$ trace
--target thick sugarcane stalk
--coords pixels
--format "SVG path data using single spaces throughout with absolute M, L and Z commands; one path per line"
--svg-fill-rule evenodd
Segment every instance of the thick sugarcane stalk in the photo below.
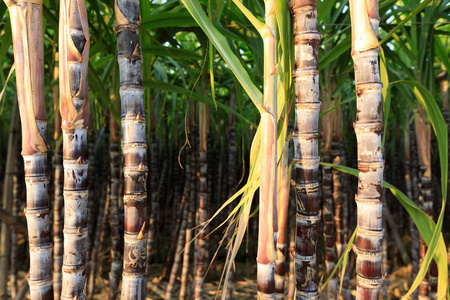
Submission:
M 198 237 L 197 254 L 197 268 L 194 269 L 195 275 L 195 283 L 194 298 L 199 300 L 203 298 L 203 282 L 207 265 L 206 259 L 207 257 L 208 247 L 207 228 L 203 228 L 202 225 L 208 220 L 208 204 L 207 181 L 207 171 L 208 167 L 207 162 L 207 139 L 209 127 L 209 112 L 207 104 L 201 103 L 199 105 L 199 146 L 198 155 L 199 177 L 198 194 L 199 198 L 198 213 L 198 225 L 200 225 Z
M 53 136 L 54 144 L 60 147 L 56 146 L 54 157 L 54 192 L 53 215 L 53 241 L 54 245 L 53 252 L 53 283 L 54 299 L 60 299 L 61 295 L 62 281 L 63 249 L 63 209 L 64 205 L 63 188 L 63 182 L 64 174 L 62 162 L 63 147 L 59 142 L 62 134 L 61 125 L 61 115 L 57 113 L 54 116 L 54 132 Z M 56 112 L 59 100 L 59 85 L 55 85 L 52 91 L 53 108 Z M 55 62 L 53 78 L 55 81 L 59 76 L 59 55 L 56 51 L 55 56 Z
M 352 30 L 352 57 L 354 62 L 357 103 L 357 110 L 356 121 L 354 125 L 357 139 L 358 167 L 359 173 L 358 192 L 355 198 L 357 206 L 357 233 L 354 249 L 356 256 L 357 290 L 356 299 L 378 299 L 382 282 L 381 263 L 381 248 L 383 236 L 382 211 L 382 187 L 384 163 L 382 152 L 381 134 L 382 130 L 382 106 L 381 95 L 382 85 L 380 81 L 380 75 L 378 61 L 378 43 L 377 36 L 379 19 L 378 12 L 378 2 L 374 0 L 362 1 L 350 0 L 350 10 Z
M 14 100 L 12 120 L 9 131 L 8 144 L 4 179 L 3 184 L 2 208 L 12 214 L 13 200 L 13 190 L 11 189 L 14 180 L 17 157 L 16 153 L 18 147 L 17 145 L 19 141 L 18 137 L 19 117 L 17 101 Z M 10 252 L 13 250 L 11 245 L 12 239 L 15 234 L 15 230 L 5 222 L 1 222 L 0 249 L 0 299 L 6 299 L 8 295 L 7 290 L 8 275 L 10 266 Z
M 283 151 L 280 162 L 278 166 L 277 182 L 277 204 L 278 226 L 278 232 L 276 244 L 277 258 L 275 264 L 275 299 L 285 299 L 286 275 L 286 259 L 288 239 L 287 231 L 288 227 L 288 216 L 290 187 L 289 182 L 289 177 L 288 154 L 289 143 L 286 141 Z
M 318 131 L 318 120 L 320 108 L 319 93 L 318 50 L 320 34 L 317 30 L 317 0 L 295 0 L 293 4 L 295 55 L 295 68 L 294 75 L 296 94 L 295 110 L 296 120 L 293 136 L 294 145 L 293 174 L 293 184 L 296 197 L 296 237 L 295 248 L 292 254 L 295 261 L 296 285 L 295 299 L 317 299 L 318 293 L 317 259 L 316 259 L 318 235 L 318 227 L 320 219 L 319 176 Z
M 275 4 L 275 0 L 265 0 L 265 20 L 266 26 L 262 33 L 265 57 L 264 70 L 264 107 L 260 110 L 261 114 L 261 163 L 259 211 L 259 225 L 257 259 L 257 285 L 258 299 L 275 299 L 275 282 L 274 273 L 275 263 L 277 256 L 275 247 L 276 239 L 275 233 L 278 227 L 277 218 L 276 196 L 277 190 L 277 109 L 277 81 L 276 58 L 276 35 L 275 31 L 276 25 Z
M 16 76 L 17 92 L 22 128 L 22 155 L 24 159 L 25 178 L 27 195 L 25 214 L 27 219 L 30 254 L 30 275 L 28 279 L 31 299 L 49 299 L 53 298 L 52 281 L 52 242 L 49 217 L 49 200 L 48 193 L 49 179 L 47 167 L 47 117 L 45 111 L 43 78 L 44 70 L 43 31 L 42 2 L 4 1 L 9 8 L 12 30 Z
M 116 30 L 118 45 L 118 60 L 120 71 L 120 90 L 123 145 L 124 165 L 124 213 L 125 217 L 124 228 L 124 257 L 122 287 L 122 299 L 145 299 L 146 293 L 146 276 L 147 209 L 147 194 L 146 185 L 148 169 L 147 164 L 147 158 L 146 125 L 143 101 L 142 70 L 142 58 L 140 38 L 140 2 L 136 0 L 115 0 Z
M 122 268 L 123 260 L 121 248 L 121 234 L 119 218 L 119 197 L 120 175 L 120 157 L 119 144 L 120 140 L 118 124 L 111 113 L 110 115 L 110 144 L 109 148 L 110 162 L 110 203 L 109 210 L 110 208 L 109 220 L 111 231 L 111 269 L 109 275 L 109 300 L 115 300 L 117 296 L 120 279 L 120 275 Z M 118 108 L 118 102 L 114 97 L 110 97 L 116 108 Z
M 186 199 L 186 204 L 188 212 L 187 219 L 187 226 L 185 238 L 185 242 L 183 256 L 183 264 L 181 277 L 180 300 L 184 300 L 189 298 L 188 283 L 189 279 L 188 277 L 190 261 L 189 261 L 191 250 L 191 241 L 193 237 L 193 232 L 195 209 L 195 200 L 197 196 L 197 163 L 198 165 L 197 156 L 196 142 L 197 138 L 197 128 L 193 126 L 192 130 L 191 145 L 192 145 L 191 152 L 191 157 L 190 194 L 188 199 Z
M 62 284 L 61 299 L 85 298 L 84 290 L 86 278 L 86 267 L 87 255 L 86 244 L 88 232 L 88 164 L 87 131 L 89 122 L 88 81 L 87 77 L 89 50 L 89 36 L 85 1 L 62 0 L 60 6 L 59 47 L 59 60 L 60 108 L 62 124 L 63 140 L 64 195 L 64 249 L 62 273 Z

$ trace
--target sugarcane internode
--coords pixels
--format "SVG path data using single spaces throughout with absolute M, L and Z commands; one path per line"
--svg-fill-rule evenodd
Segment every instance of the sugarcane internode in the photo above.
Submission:
M 357 233 L 354 248 L 356 256 L 357 290 L 356 299 L 378 299 L 382 282 L 381 261 L 383 232 L 382 213 L 383 206 L 382 199 L 382 190 L 384 162 L 382 152 L 381 134 L 382 130 L 382 106 L 381 97 L 382 85 L 380 79 L 378 59 L 378 46 L 377 35 L 379 19 L 378 14 L 378 1 L 370 1 L 366 4 L 360 1 L 352 0 L 350 4 L 350 9 L 352 28 L 352 57 L 354 62 L 357 103 L 357 114 L 354 126 L 357 139 L 357 152 L 359 176 L 358 181 L 358 192 L 355 198 L 357 206 Z
M 143 100 L 144 88 L 143 90 L 142 57 L 140 39 L 140 15 L 139 8 L 141 3 L 137 0 L 116 0 L 115 6 L 118 61 L 120 76 L 121 117 L 124 165 L 124 243 L 122 289 L 122 299 L 145 299 L 146 295 L 147 232 L 147 191 L 146 186 L 148 169 L 147 162 L 146 124 Z

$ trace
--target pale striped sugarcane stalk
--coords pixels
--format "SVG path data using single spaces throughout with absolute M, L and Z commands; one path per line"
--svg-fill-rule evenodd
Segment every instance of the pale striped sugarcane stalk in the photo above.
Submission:
M 16 76 L 17 92 L 22 128 L 22 155 L 24 159 L 24 165 L 27 196 L 25 214 L 27 219 L 30 254 L 30 275 L 28 279 L 31 299 L 49 299 L 53 298 L 52 279 L 52 241 L 50 229 L 48 187 L 50 182 L 47 167 L 47 117 L 45 111 L 43 76 L 44 72 L 43 30 L 42 1 L 29 2 L 21 1 L 8 1 L 4 1 L 9 8 L 12 30 Z
M 110 161 L 110 208 L 109 220 L 111 232 L 111 269 L 109 275 L 109 300 L 115 300 L 117 296 L 120 279 L 120 273 L 122 269 L 123 260 L 121 248 L 121 234 L 119 218 L 119 197 L 120 175 L 120 158 L 119 143 L 120 139 L 118 125 L 111 113 L 110 115 L 110 145 L 109 149 Z M 118 102 L 114 97 L 110 97 L 116 108 L 118 108 L 117 104 Z
M 147 211 L 147 195 L 146 184 L 148 171 L 147 162 L 147 148 L 143 99 L 142 72 L 142 58 L 140 38 L 140 2 L 136 0 L 115 0 L 116 30 L 118 46 L 118 60 L 120 71 L 120 88 L 121 110 L 124 164 L 124 213 L 125 217 L 124 228 L 124 258 L 122 284 L 122 299 L 145 299 L 146 293 L 146 273 Z
M 277 255 L 277 259 L 275 263 L 275 299 L 285 299 L 286 275 L 286 259 L 288 239 L 287 231 L 288 227 L 288 220 L 289 198 L 290 193 L 289 176 L 288 155 L 289 143 L 285 141 L 285 144 L 279 165 L 278 164 L 277 185 L 277 205 L 278 227 L 278 232 L 276 244 Z M 287 126 L 286 122 L 285 126 Z
M 60 6 L 59 45 L 59 69 L 60 109 L 61 114 L 63 138 L 64 197 L 64 249 L 62 273 L 62 284 L 61 299 L 85 298 L 84 292 L 86 277 L 86 263 L 87 255 L 86 244 L 88 232 L 88 163 L 87 130 L 89 122 L 88 78 L 89 36 L 85 1 L 62 0 Z
M 359 180 L 358 185 L 358 193 L 355 198 L 357 205 L 357 232 L 354 250 L 356 255 L 357 290 L 356 299 L 378 299 L 382 282 L 381 265 L 381 248 L 383 236 L 382 213 L 382 187 L 384 163 L 383 159 L 381 138 L 382 128 L 382 108 L 381 95 L 382 85 L 380 81 L 380 75 L 378 61 L 378 43 L 377 36 L 379 19 L 378 12 L 378 2 L 374 0 L 362 1 L 350 0 L 350 9 L 352 32 L 352 57 L 354 62 L 357 103 L 357 110 L 356 121 L 354 125 L 357 139 Z
M 266 26 L 262 34 L 265 55 L 264 74 L 264 108 L 260 110 L 261 114 L 261 140 L 260 191 L 259 214 L 259 226 L 257 260 L 257 283 L 258 299 L 275 299 L 275 284 L 274 273 L 275 263 L 277 256 L 275 248 L 276 239 L 275 232 L 278 226 L 276 219 L 277 167 L 277 112 L 276 108 L 277 102 L 277 82 L 276 59 L 276 27 L 275 0 L 265 0 L 265 20 Z
M 54 192 L 53 215 L 53 240 L 54 244 L 53 255 L 53 283 L 54 299 L 60 299 L 61 295 L 62 281 L 63 249 L 63 209 L 64 205 L 63 190 L 63 177 L 64 175 L 62 161 L 62 145 L 58 145 L 55 150 L 54 161 Z M 54 130 L 53 139 L 55 144 L 57 146 L 62 134 L 61 127 L 61 114 L 56 113 L 54 117 Z M 52 92 L 53 106 L 55 112 L 57 108 L 59 100 L 59 85 L 54 85 Z M 53 77 L 55 81 L 59 76 L 59 54 L 55 52 L 55 64 Z
M 199 198 L 198 213 L 198 225 L 200 225 L 198 237 L 197 268 L 195 271 L 195 284 L 194 299 L 203 299 L 203 280 L 207 266 L 206 257 L 207 259 L 208 246 L 207 229 L 200 226 L 207 221 L 208 215 L 207 211 L 208 207 L 207 180 L 207 173 L 208 169 L 207 160 L 207 139 L 209 127 L 209 112 L 207 104 L 201 103 L 199 105 L 199 148 L 198 155 L 199 159 L 198 163 L 199 167 L 199 189 L 198 194 Z
M 319 183 L 318 126 L 320 106 L 319 95 L 318 50 L 320 34 L 317 30 L 317 0 L 295 0 L 293 3 L 295 52 L 296 68 L 293 75 L 295 79 L 296 98 L 295 107 L 296 121 L 293 136 L 294 146 L 293 175 L 293 181 L 296 197 L 296 239 L 293 257 L 295 261 L 296 287 L 295 299 L 317 299 L 318 293 L 317 260 L 316 256 L 317 250 L 318 228 L 320 217 Z

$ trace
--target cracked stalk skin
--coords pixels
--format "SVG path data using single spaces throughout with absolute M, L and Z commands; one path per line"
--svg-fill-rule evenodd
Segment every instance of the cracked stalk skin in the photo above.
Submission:
M 318 175 L 319 169 L 318 140 L 318 120 L 321 104 L 319 100 L 318 46 L 321 34 L 317 31 L 317 2 L 313 0 L 294 0 L 293 5 L 295 56 L 295 70 L 293 74 L 296 93 L 295 110 L 296 120 L 293 135 L 294 146 L 293 173 L 293 178 L 291 182 L 295 190 L 296 202 L 296 231 L 295 246 L 292 255 L 295 262 L 296 285 L 295 300 L 318 299 L 318 284 L 316 255 L 317 251 L 318 227 L 320 220 L 320 209 L 321 205 L 318 193 L 319 187 Z
M 146 185 L 148 169 L 147 162 L 146 122 L 144 116 L 142 72 L 142 57 L 140 39 L 140 2 L 136 0 L 115 0 L 116 29 L 118 48 L 118 60 L 120 75 L 121 123 L 122 124 L 124 165 L 124 239 L 122 293 L 121 299 L 146 299 L 146 259 L 147 253 L 146 249 L 147 241 L 147 194 Z
M 28 281 L 30 288 L 30 296 L 32 300 L 53 299 L 52 274 L 52 239 L 50 230 L 49 211 L 49 202 L 48 187 L 50 183 L 47 164 L 47 117 L 45 112 L 43 74 L 44 70 L 43 31 L 42 2 L 37 0 L 36 3 L 16 1 L 5 1 L 9 10 L 12 28 L 12 34 L 16 72 L 17 95 L 19 104 L 19 109 L 22 127 L 22 154 L 24 161 L 24 165 L 26 189 L 26 203 L 25 214 L 27 221 L 30 252 L 30 274 Z
M 382 216 L 382 187 L 384 163 L 382 152 L 381 134 L 382 130 L 382 106 L 381 97 L 382 85 L 380 81 L 380 75 L 378 59 L 378 47 L 377 36 L 379 19 L 378 14 L 378 2 L 371 0 L 367 1 L 367 6 L 356 0 L 350 0 L 350 10 L 352 26 L 352 57 L 354 62 L 357 103 L 357 113 L 354 125 L 357 139 L 357 152 L 359 176 L 358 181 L 358 191 L 355 197 L 357 208 L 357 233 L 354 248 L 356 255 L 357 289 L 356 300 L 374 300 L 379 298 L 382 281 L 381 264 L 383 231 Z

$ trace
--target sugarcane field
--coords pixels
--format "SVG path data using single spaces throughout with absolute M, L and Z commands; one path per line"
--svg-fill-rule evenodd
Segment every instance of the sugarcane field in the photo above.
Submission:
M 450 0 L 15 0 L 2 0 L 0 10 L 0 300 L 146 300 L 175 299 L 374 300 L 379 299 L 450 300 L 450 208 L 447 204 L 449 183 L 449 146 Z

